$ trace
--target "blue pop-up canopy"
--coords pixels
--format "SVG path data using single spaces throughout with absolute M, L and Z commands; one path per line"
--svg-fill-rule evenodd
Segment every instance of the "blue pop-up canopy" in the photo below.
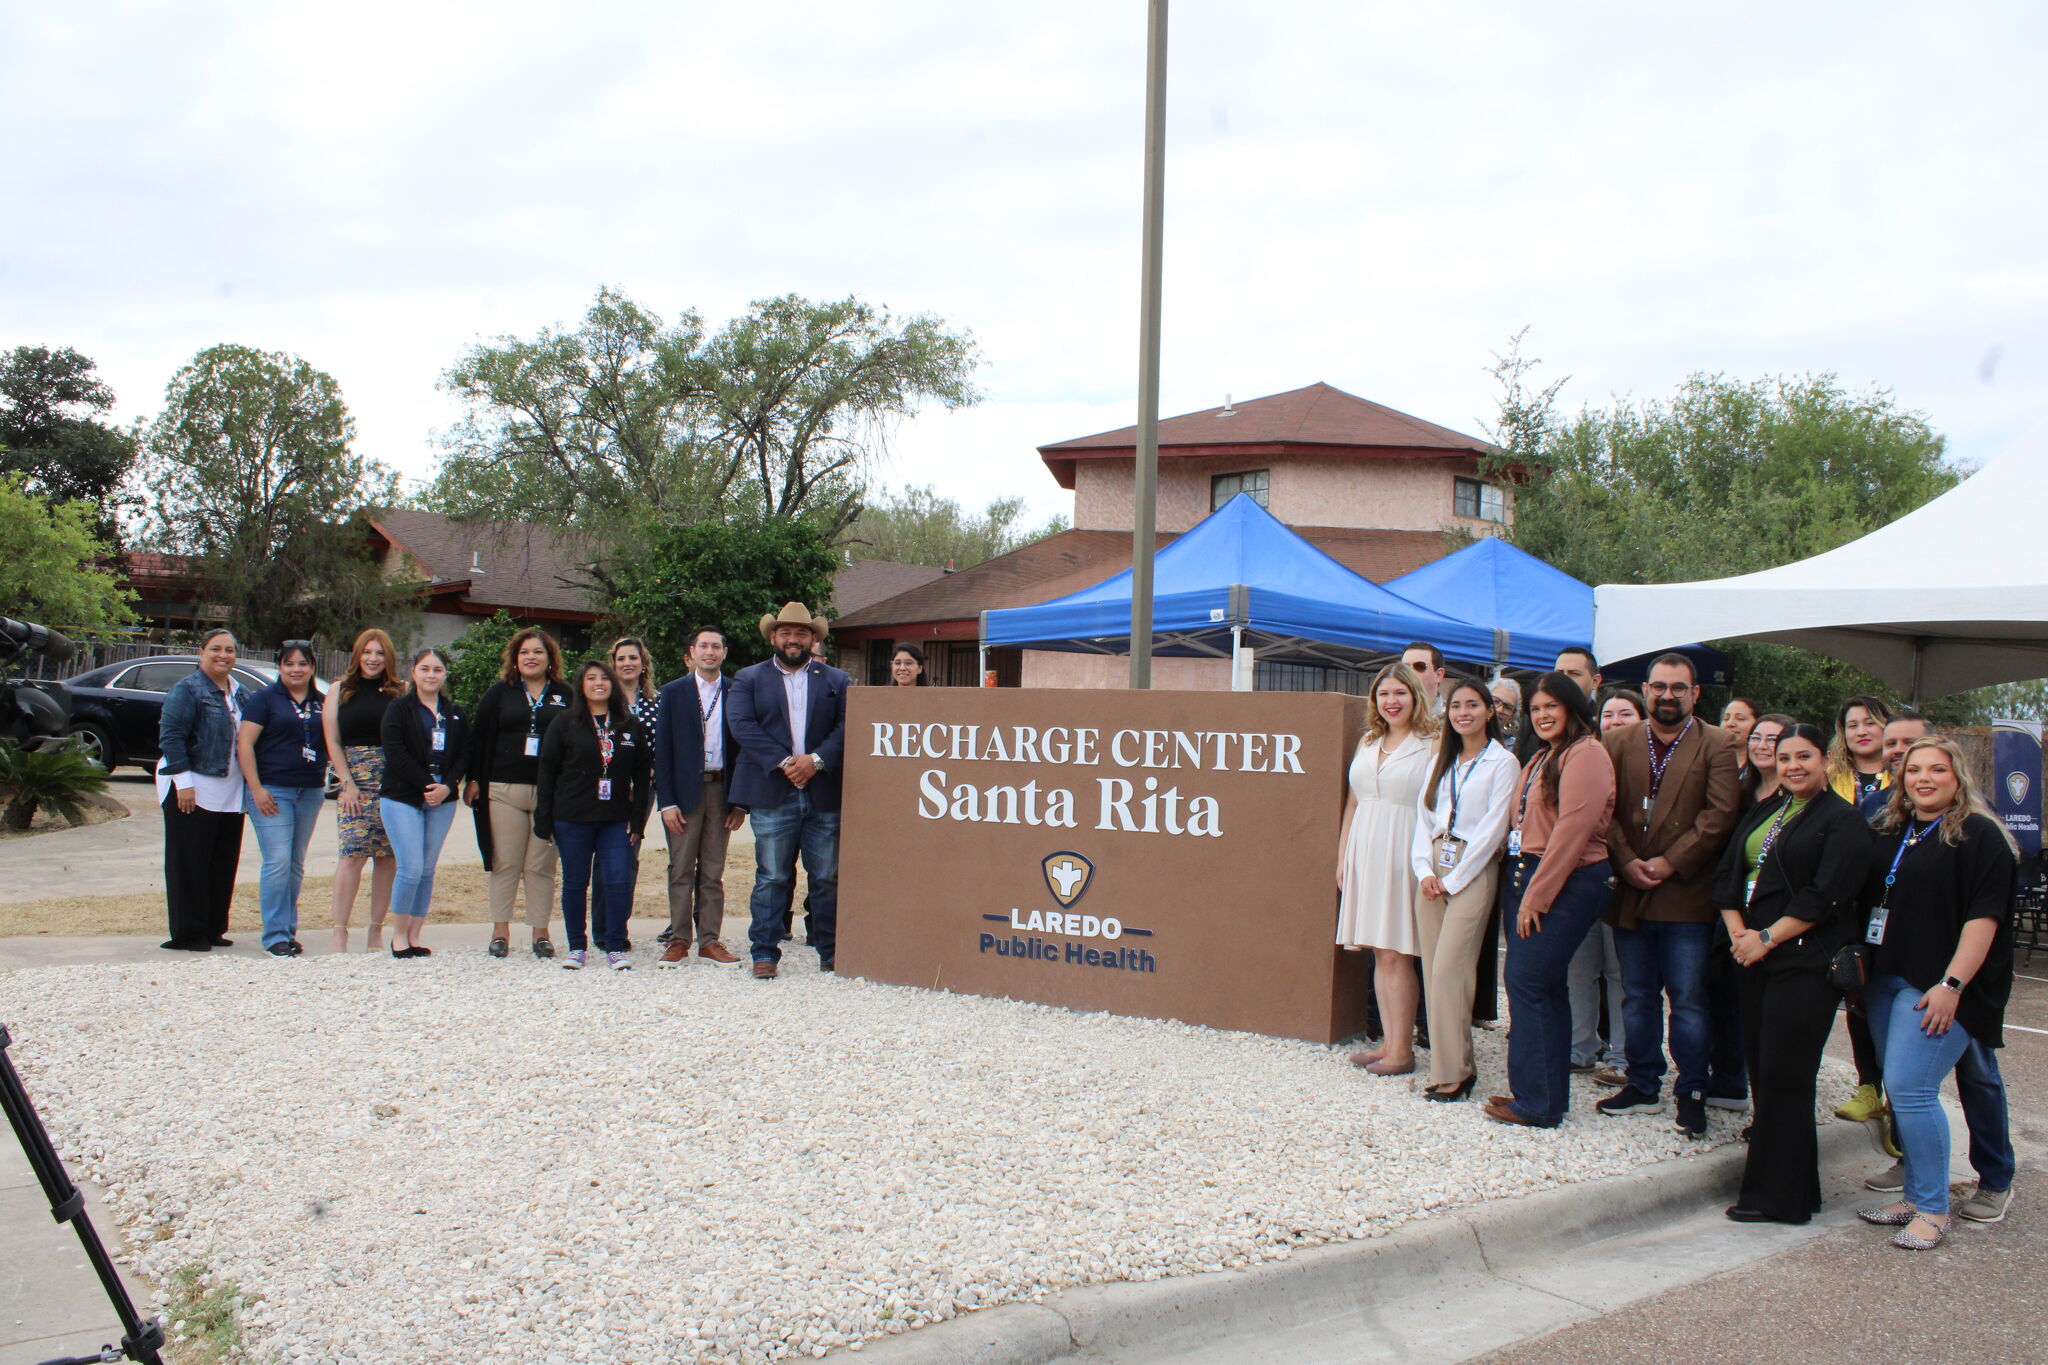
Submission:
M 1565 647 L 1588 648 L 1593 633 L 1594 591 L 1591 586 L 1500 539 L 1488 537 L 1387 583 L 1385 589 L 1422 607 L 1492 632 L 1491 650 L 1471 660 L 1524 669 L 1548 670 Z M 1694 659 L 1702 683 L 1726 683 L 1728 658 L 1721 652 L 1695 643 L 1677 648 Z M 1647 669 L 1648 657 L 1600 663 L 1610 682 L 1640 681 Z
M 1351 664 L 1398 651 L 1410 640 L 1427 639 L 1454 657 L 1480 659 L 1492 656 L 1492 633 L 1403 599 L 1351 571 L 1284 525 L 1244 493 L 1154 554 L 1154 653 L 1161 656 L 1230 658 L 1233 643 L 1252 645 L 1260 659 Z M 1044 650 L 1114 654 L 1129 652 L 1132 572 L 1127 569 L 1091 587 L 1035 606 L 985 612 L 982 618 L 982 643 Z

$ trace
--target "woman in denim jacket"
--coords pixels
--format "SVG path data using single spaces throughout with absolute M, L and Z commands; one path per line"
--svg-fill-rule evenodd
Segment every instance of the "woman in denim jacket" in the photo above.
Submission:
M 160 719 L 157 792 L 164 814 L 166 883 L 169 936 L 162 948 L 200 952 L 233 945 L 225 936 L 243 834 L 244 787 L 235 751 L 245 693 L 232 676 L 238 648 L 232 632 L 219 628 L 206 633 L 199 648 L 200 668 L 174 685 L 166 695 Z

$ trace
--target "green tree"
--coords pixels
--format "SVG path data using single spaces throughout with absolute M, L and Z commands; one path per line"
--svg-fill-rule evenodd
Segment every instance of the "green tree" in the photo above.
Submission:
M 519 518 L 578 529 L 601 548 L 594 575 L 608 585 L 613 561 L 632 558 L 642 537 L 673 523 L 732 516 L 812 517 L 833 537 L 853 518 L 872 461 L 886 451 L 892 425 L 929 401 L 955 408 L 978 400 L 967 378 L 975 364 L 973 339 L 925 315 L 900 320 L 856 298 L 817 304 L 791 295 L 759 302 L 712 334 L 696 311 L 685 311 L 672 326 L 616 291 L 603 289 L 576 330 L 544 329 L 531 341 L 507 336 L 477 346 L 447 371 L 442 384 L 466 406 L 424 500 L 432 509 L 467 519 Z
M 625 631 L 645 636 L 663 672 L 679 674 L 689 633 L 702 626 L 721 626 L 730 639 L 734 668 L 767 657 L 758 627 L 760 615 L 776 612 L 787 601 L 800 601 L 822 614 L 837 563 L 818 527 L 808 521 L 783 518 L 718 520 L 671 527 L 659 533 L 637 557 L 620 565 L 620 586 L 611 610 Z
M 214 599 L 226 605 L 237 630 L 253 644 L 295 635 L 346 637 L 366 619 L 388 620 L 412 609 L 409 590 L 385 583 L 364 550 L 366 537 L 354 519 L 363 508 L 395 499 L 395 475 L 351 450 L 355 429 L 335 380 L 294 355 L 223 344 L 199 353 L 169 384 L 163 411 L 149 431 L 143 478 L 155 497 L 147 526 L 155 545 L 191 557 Z
M 138 456 L 136 435 L 99 420 L 114 407 L 115 393 L 97 375 L 94 362 L 72 349 L 22 346 L 0 357 L 0 471 L 22 474 L 31 490 L 53 501 L 81 500 L 95 504 L 100 537 L 113 543 L 116 539 L 118 513 L 126 504 L 120 492 Z
M 1515 544 L 1589 583 L 1661 583 L 1732 576 L 1814 556 L 1887 524 L 1955 485 L 1962 474 L 1943 460 L 1943 441 L 1920 413 L 1903 408 L 1890 391 L 1849 392 L 1833 374 L 1741 381 L 1718 375 L 1692 375 L 1669 400 L 1627 401 L 1562 419 L 1554 410 L 1557 385 L 1534 389 L 1516 336 L 1494 371 L 1503 395 L 1494 432 L 1503 452 L 1495 467 L 1518 466 L 1529 480 L 1517 494 L 1512 535 Z M 1829 724 L 1842 698 L 1860 691 L 1889 692 L 1871 676 L 1840 662 L 1789 647 L 1736 640 L 1724 643 L 1734 664 L 1736 689 L 1776 709 Z M 1965 698 L 1934 705 L 1932 713 L 1945 724 L 1975 719 L 1976 704 Z
M 446 686 L 449 693 L 465 711 L 472 711 L 492 682 L 498 681 L 504 647 L 523 627 L 505 612 L 500 611 L 490 617 L 477 620 L 449 645 L 450 675 Z
M 0 474 L 0 600 L 7 614 L 82 633 L 106 632 L 133 622 L 132 595 L 106 564 L 113 549 L 97 532 L 97 509 L 85 501 L 51 502 L 29 491 L 22 474 Z
M 939 497 L 931 487 L 911 487 L 893 495 L 886 490 L 867 500 L 840 542 L 852 560 L 879 560 L 962 569 L 1068 528 L 1064 519 L 1056 517 L 1044 527 L 1026 528 L 1017 525 L 1025 504 L 1021 496 L 993 499 L 982 515 L 969 514 L 958 501 Z

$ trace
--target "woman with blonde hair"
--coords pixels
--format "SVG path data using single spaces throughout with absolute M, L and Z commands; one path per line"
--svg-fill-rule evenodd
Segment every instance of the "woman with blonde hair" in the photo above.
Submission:
M 385 767 L 381 730 L 385 709 L 404 689 L 398 677 L 395 649 L 389 635 L 380 628 L 367 628 L 354 639 L 347 668 L 334 686 L 332 703 L 323 709 L 322 730 L 329 761 L 340 780 L 337 807 L 339 854 L 333 885 L 332 916 L 333 952 L 347 952 L 349 923 L 366 861 L 372 865 L 371 905 L 365 950 L 377 951 L 390 905 L 396 862 L 380 816 L 379 800 Z
M 531 950 L 536 958 L 553 958 L 554 949 L 548 933 L 555 892 L 557 858 L 554 845 L 531 834 L 542 741 L 552 725 L 570 709 L 571 695 L 562 681 L 561 649 L 547 631 L 531 626 L 516 633 L 502 650 L 499 680 L 488 687 L 475 708 L 472 756 L 463 798 L 472 807 L 479 850 L 489 876 L 488 895 L 494 930 L 487 952 L 497 959 L 508 955 L 511 922 L 522 881 L 525 889 L 525 919 L 531 931 Z
M 1868 913 L 1863 937 L 1871 958 L 1865 1001 L 1903 1154 L 1902 1199 L 1857 1212 L 1868 1223 L 1901 1228 L 1892 1245 L 1911 1250 L 1932 1249 L 1943 1241 L 1950 1227 L 1949 1128 L 1938 1093 L 1945 1075 L 1956 1069 L 1979 1180 L 1975 1194 L 1955 1212 L 1979 1222 L 2001 1222 L 2010 1204 L 2012 1163 L 2003 1087 L 1991 1051 L 2003 1046 L 2002 1027 L 2014 975 L 2011 922 L 2017 864 L 2011 837 L 1974 787 L 1964 755 L 1952 741 L 1929 737 L 1914 742 L 1906 752 L 1889 802 L 1873 823 L 1877 838 L 1863 900 Z
M 1418 922 L 1418 882 L 1409 863 L 1420 797 L 1429 774 L 1430 739 L 1440 727 L 1416 674 L 1402 663 L 1381 668 L 1369 690 L 1367 728 L 1351 760 L 1338 861 L 1340 898 L 1336 943 L 1351 951 L 1371 949 L 1375 953 L 1374 992 L 1383 1031 L 1381 1047 L 1352 1055 L 1353 1063 L 1376 1075 L 1407 1075 L 1415 1070 L 1414 1039 L 1419 990 L 1416 962 L 1421 950 Z

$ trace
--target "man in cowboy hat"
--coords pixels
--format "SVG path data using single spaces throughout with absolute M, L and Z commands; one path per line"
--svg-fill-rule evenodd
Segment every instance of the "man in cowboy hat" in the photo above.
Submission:
M 809 940 L 826 972 L 833 969 L 836 938 L 837 864 L 847 674 L 811 657 L 812 646 L 829 632 L 829 623 L 798 602 L 789 602 L 778 613 L 761 617 L 759 626 L 774 655 L 737 673 L 727 700 L 731 731 L 742 752 L 730 778 L 730 804 L 749 810 L 758 866 L 751 901 L 750 943 L 754 977 L 767 980 L 777 976 L 781 939 L 792 908 L 796 861 L 800 851 L 808 881 Z

